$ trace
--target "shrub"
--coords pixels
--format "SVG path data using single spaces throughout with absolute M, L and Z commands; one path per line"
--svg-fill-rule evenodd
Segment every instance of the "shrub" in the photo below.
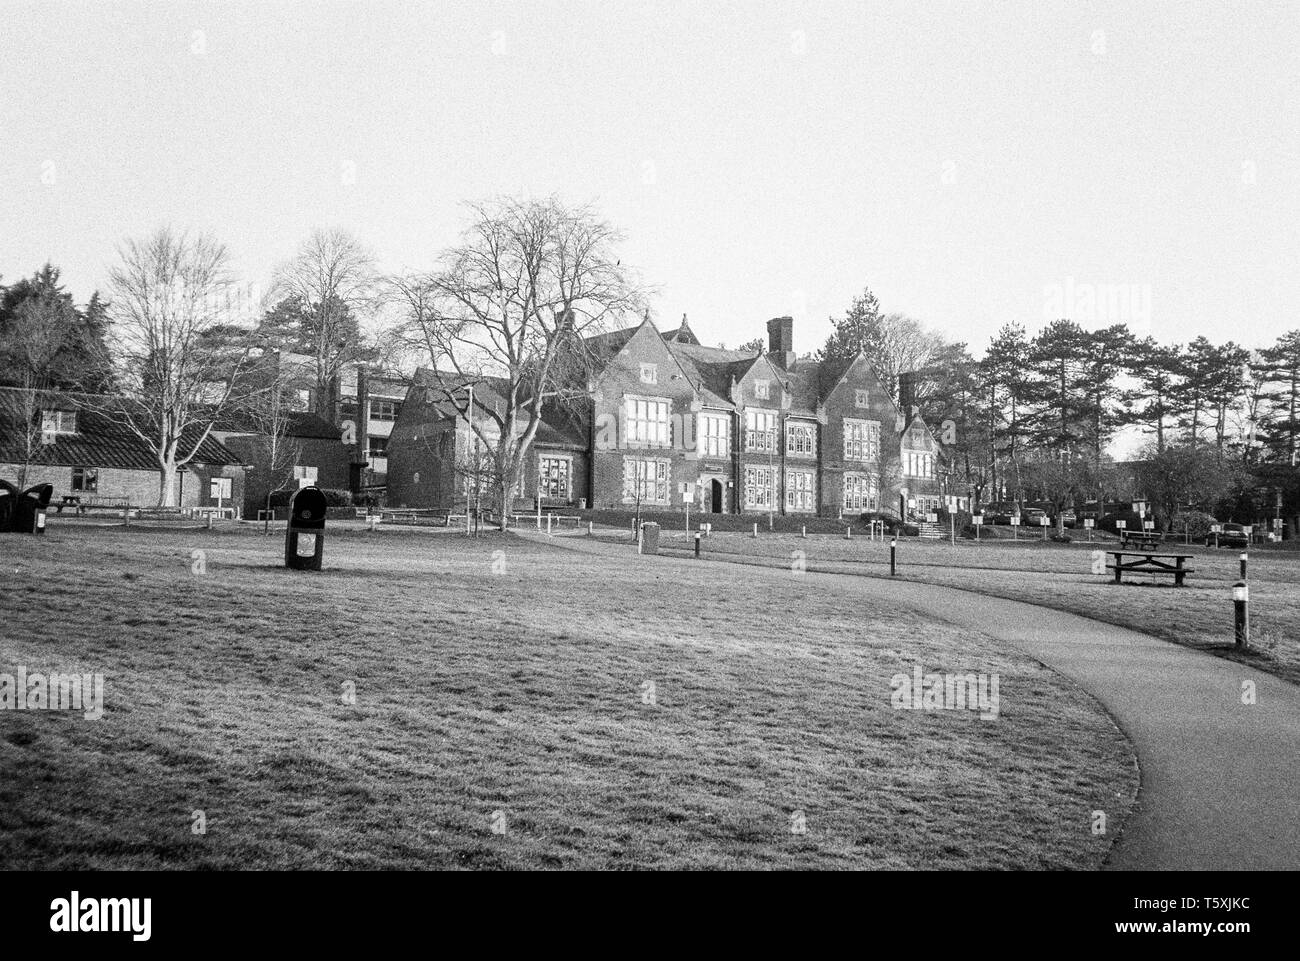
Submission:
M 1183 533 L 1185 523 L 1190 539 L 1203 539 L 1209 535 L 1211 525 L 1219 522 L 1212 515 L 1199 511 L 1187 511 L 1174 516 L 1172 530 L 1176 533 Z
M 352 507 L 352 493 L 347 490 L 328 488 L 321 488 L 327 507 Z M 282 490 L 271 493 L 270 504 L 272 508 L 287 508 L 296 490 Z
M 1113 533 L 1117 532 L 1116 522 L 1124 519 L 1127 531 L 1141 531 L 1143 518 L 1137 512 L 1129 510 L 1105 514 L 1098 522 L 1096 528 Z

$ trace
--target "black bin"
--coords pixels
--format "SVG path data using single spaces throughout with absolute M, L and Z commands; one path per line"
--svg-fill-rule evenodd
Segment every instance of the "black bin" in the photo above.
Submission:
M 290 569 L 320 571 L 322 566 L 326 509 L 326 500 L 322 491 L 317 486 L 307 486 L 298 490 L 291 499 L 285 542 L 285 566 Z
M 44 534 L 46 524 L 46 510 L 52 496 L 53 488 L 49 483 L 35 485 L 22 493 L 15 503 L 11 517 L 11 530 L 19 533 Z
M 0 532 L 10 532 L 13 513 L 20 495 L 18 489 L 9 482 L 0 480 Z

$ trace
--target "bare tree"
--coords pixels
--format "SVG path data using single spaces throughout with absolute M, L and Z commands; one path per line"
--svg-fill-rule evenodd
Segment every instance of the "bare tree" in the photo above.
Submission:
M 145 240 L 127 240 L 119 250 L 121 263 L 110 271 L 114 343 L 127 399 L 83 397 L 83 402 L 128 428 L 154 454 L 159 470 L 159 506 L 175 506 L 175 477 L 178 469 L 192 460 L 230 400 L 231 391 L 248 357 L 248 344 L 239 344 L 238 328 L 232 327 L 233 281 L 229 271 L 227 248 L 207 235 L 190 236 L 164 227 Z
M 18 487 L 26 488 L 32 467 L 49 462 L 53 451 L 50 425 L 43 423 L 43 409 L 49 405 L 50 374 L 59 352 L 76 332 L 78 318 L 70 303 L 55 297 L 38 297 L 25 300 L 17 310 L 13 321 L 4 332 L 4 343 L 0 345 L 0 354 L 8 357 L 14 368 L 7 374 L 21 389 L 17 396 L 21 424 L 17 424 L 15 452 L 18 457 Z
M 361 317 L 370 313 L 380 302 L 382 293 L 371 252 L 346 230 L 316 230 L 294 257 L 276 270 L 270 290 L 271 298 L 278 303 L 293 303 L 300 314 L 300 326 L 296 333 L 303 349 L 312 359 L 316 390 L 315 412 L 329 422 L 335 421 L 336 380 L 346 366 L 367 356 L 358 324 Z
M 397 279 L 392 286 L 407 310 L 402 332 L 442 377 L 429 388 L 465 418 L 470 414 L 466 384 L 490 377 L 499 403 L 477 403 L 469 425 L 495 463 L 503 527 L 530 447 L 541 423 L 544 405 L 586 396 L 591 359 L 584 338 L 603 330 L 642 306 L 642 292 L 612 249 L 622 237 L 587 207 L 567 208 L 554 199 L 544 201 L 503 199 L 469 205 L 473 218 L 459 245 L 444 252 L 438 269 L 427 275 Z
M 301 443 L 289 434 L 295 409 L 289 387 L 292 378 L 289 373 L 281 371 L 270 384 L 248 395 L 242 402 L 249 419 L 258 432 L 251 450 L 255 470 L 266 476 L 264 508 L 270 511 L 272 495 L 292 486 L 295 479 L 294 469 L 299 465 L 301 454 Z

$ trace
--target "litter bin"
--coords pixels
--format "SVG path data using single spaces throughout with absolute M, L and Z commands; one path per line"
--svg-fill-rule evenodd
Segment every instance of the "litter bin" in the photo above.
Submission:
M 19 491 L 15 486 L 6 481 L 0 480 L 0 532 L 10 532 L 13 513 L 19 496 Z
M 640 552 L 643 554 L 658 554 L 659 544 L 660 524 L 653 522 L 644 522 L 641 526 L 641 548 Z
M 46 510 L 52 495 L 52 484 L 39 484 L 32 487 L 22 493 L 13 508 L 11 519 L 11 530 L 19 533 L 44 534 L 46 524 Z
M 300 489 L 294 494 L 290 502 L 285 544 L 285 565 L 288 569 L 321 571 L 322 566 L 326 509 L 326 501 L 323 493 L 317 486 L 308 486 Z

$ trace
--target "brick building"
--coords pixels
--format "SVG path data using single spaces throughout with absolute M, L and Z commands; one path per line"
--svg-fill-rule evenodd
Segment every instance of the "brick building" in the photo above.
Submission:
M 735 351 L 702 346 L 684 319 L 680 328 L 661 333 L 648 318 L 639 325 L 588 339 L 599 360 L 585 408 L 572 412 L 548 412 L 516 495 L 521 507 L 534 505 L 540 493 L 543 505 L 680 509 L 688 497 L 695 511 L 718 513 L 853 515 L 875 510 L 909 517 L 939 508 L 943 501 L 937 476 L 941 449 L 909 398 L 910 382 L 900 384 L 900 409 L 863 356 L 832 364 L 797 358 L 793 344 L 793 319 L 781 316 L 768 322 L 769 351 Z M 451 506 L 464 502 L 465 480 L 457 475 L 457 456 L 472 443 L 469 430 L 453 409 L 420 388 L 446 376 L 422 370 L 393 431 L 389 462 L 389 504 L 413 506 Z
M 127 426 L 105 412 L 106 404 L 131 404 L 124 398 L 87 397 L 66 392 L 38 392 L 14 388 L 0 388 L 0 478 L 26 488 L 42 482 L 53 484 L 56 505 L 63 495 L 75 495 L 84 501 L 124 501 L 141 506 L 158 505 L 160 497 L 160 473 L 154 454 Z M 244 498 L 244 459 L 209 434 L 190 463 L 177 472 L 174 504 L 184 508 L 221 505 L 239 508 Z M 203 432 L 197 425 L 187 430 L 182 437 L 181 451 L 189 451 Z

